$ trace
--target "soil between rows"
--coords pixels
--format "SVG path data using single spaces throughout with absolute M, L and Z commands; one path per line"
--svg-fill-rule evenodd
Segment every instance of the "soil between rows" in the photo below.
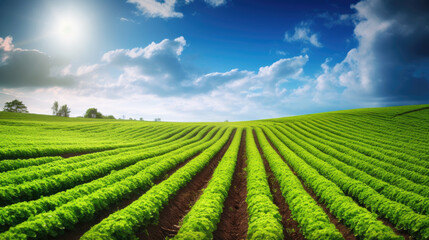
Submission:
M 281 191 L 280 186 L 271 169 L 263 153 L 263 151 L 256 136 L 256 134 L 253 129 L 253 135 L 258 149 L 263 161 L 268 178 L 269 182 L 270 190 L 273 197 L 273 203 L 277 206 L 282 217 L 283 232 L 285 239 L 290 240 L 302 240 L 306 238 L 301 233 L 297 222 L 293 219 L 291 211 L 283 196 Z
M 190 210 L 201 194 L 203 189 L 206 187 L 212 176 L 212 175 L 218 164 L 229 147 L 235 134 L 235 129 L 231 134 L 231 135 L 228 141 L 216 155 L 212 158 L 207 166 L 200 172 L 184 187 L 178 191 L 174 197 L 170 199 L 168 203 L 161 212 L 157 224 L 148 226 L 146 229 L 142 229 L 136 234 L 139 239 L 146 239 L 151 240 L 166 239 L 166 237 L 174 237 L 177 233 L 180 227 L 180 222 L 183 218 Z
M 324 211 L 328 216 L 332 224 L 336 225 L 335 226 L 343 236 L 345 240 L 355 240 L 357 239 L 352 230 L 339 221 L 338 218 L 333 215 L 326 206 L 326 205 L 321 202 L 319 198 L 314 192 L 312 189 L 307 186 L 304 182 L 296 173 L 293 169 L 287 162 L 265 133 L 264 134 L 265 136 L 272 147 L 282 159 L 289 167 L 292 171 L 295 176 L 297 176 L 301 183 L 304 188 L 317 203 Z
M 109 215 L 126 207 L 139 198 L 149 189 L 139 189 L 128 196 L 120 202 L 114 205 L 108 209 L 106 209 L 97 214 L 94 218 L 86 222 L 80 222 L 72 229 L 66 230 L 64 234 L 60 236 L 62 240 L 75 240 L 80 239 L 80 237 L 92 227 L 97 224 L 101 222 L 103 219 L 108 217 Z M 155 186 L 156 185 L 175 172 L 191 160 L 199 155 L 199 153 L 185 160 L 184 162 L 180 163 L 173 168 L 168 171 L 161 177 L 160 177 L 154 181 Z M 209 131 L 208 131 L 201 137 L 203 138 L 207 135 Z M 57 238 L 49 238 L 52 239 L 59 239 Z M 211 136 L 213 137 L 215 133 Z
M 104 219 L 115 212 L 123 209 L 142 196 L 148 189 L 143 190 L 139 189 L 131 194 L 131 195 L 125 198 L 120 202 L 114 205 L 109 208 L 104 210 L 99 213 L 91 220 L 87 222 L 80 222 L 75 225 L 74 229 L 66 230 L 66 232 L 58 238 L 51 238 L 51 239 L 74 240 L 80 239 L 86 232 L 90 230 L 90 228 L 101 222 Z M 196 154 L 196 155 L 179 164 L 165 174 L 161 177 L 154 181 L 155 185 L 164 180 L 166 176 L 169 176 L 175 172 L 183 166 L 188 162 L 200 154 Z
M 227 198 L 226 198 L 220 220 L 217 226 L 217 230 L 214 231 L 213 236 L 214 240 L 231 240 L 246 239 L 248 227 L 248 218 L 246 197 L 247 195 L 247 177 L 245 169 L 246 167 L 246 133 L 244 130 L 242 133 L 239 151 L 237 157 L 237 161 L 233 177 Z
M 306 185 L 298 176 L 294 170 L 288 165 L 293 172 L 300 180 L 304 188 L 323 209 L 327 214 L 331 221 L 341 233 L 346 240 L 354 240 L 358 238 L 354 235 L 352 230 L 343 224 L 327 209 L 326 205 L 320 202 L 319 201 L 319 197 L 315 194 L 313 190 L 307 186 Z M 406 240 L 411 239 L 411 236 L 407 231 L 403 230 L 399 230 L 387 219 L 380 217 L 379 216 L 378 220 L 382 221 L 384 225 L 388 226 L 389 227 L 398 235 L 403 236 Z M 286 163 L 287 163 L 284 158 L 273 144 L 269 138 L 265 135 L 271 145 L 282 158 Z M 355 201 L 358 205 L 364 208 L 366 208 L 365 206 L 361 204 L 357 201 Z

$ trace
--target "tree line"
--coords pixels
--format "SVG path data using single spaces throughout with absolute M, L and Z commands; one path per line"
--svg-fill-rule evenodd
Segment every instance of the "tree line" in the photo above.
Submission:
M 23 102 L 18 100 L 19 99 L 16 99 L 10 102 L 6 102 L 3 109 L 6 112 L 29 113 L 27 107 Z M 55 101 L 52 106 L 51 108 L 52 112 L 53 115 L 63 117 L 69 117 L 70 115 L 71 109 L 65 104 L 60 107 L 58 101 Z M 113 115 L 109 115 L 105 116 L 95 108 L 88 108 L 84 115 L 84 118 L 88 118 L 111 119 L 116 119 Z M 161 118 L 155 118 L 154 122 L 155 121 L 161 121 Z M 143 121 L 143 118 L 140 118 L 140 121 Z M 131 117 L 130 120 L 134 120 Z

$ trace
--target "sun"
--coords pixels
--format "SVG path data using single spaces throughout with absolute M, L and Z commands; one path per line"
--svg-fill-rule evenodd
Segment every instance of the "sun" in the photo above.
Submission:
M 78 19 L 75 19 L 71 17 L 63 17 L 59 19 L 58 19 L 54 28 L 54 34 L 56 35 L 57 41 L 61 41 L 59 42 L 66 45 L 75 45 L 79 44 L 83 34 L 83 28 L 84 26 L 80 23 Z
M 90 14 L 80 6 L 71 6 L 65 5 L 62 7 L 51 7 L 50 13 L 45 16 L 46 37 L 50 39 L 49 43 L 59 49 L 61 53 L 71 52 L 75 53 L 83 48 L 87 42 L 90 32 L 90 27 L 91 23 L 90 18 Z

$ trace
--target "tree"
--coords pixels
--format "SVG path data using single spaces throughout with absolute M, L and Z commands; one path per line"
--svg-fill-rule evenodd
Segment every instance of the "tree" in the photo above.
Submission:
M 69 117 L 70 111 L 71 111 L 68 107 L 66 103 L 65 105 L 61 106 L 62 107 L 58 110 L 57 115 L 58 116 L 65 117 Z
M 59 108 L 58 100 L 57 102 L 56 100 L 51 108 L 53 112 L 53 116 L 54 115 L 58 116 Z
M 96 108 L 89 108 L 86 112 L 84 116 L 86 118 L 103 118 L 103 115 L 99 112 L 98 112 Z
M 27 107 L 20 101 L 16 99 L 10 102 L 6 102 L 4 107 L 4 111 L 9 112 L 27 113 L 28 113 Z
M 114 119 L 116 118 L 112 115 L 107 115 L 109 116 L 104 116 L 105 119 Z
M 155 118 L 154 121 L 156 122 L 160 122 L 161 120 L 161 118 Z

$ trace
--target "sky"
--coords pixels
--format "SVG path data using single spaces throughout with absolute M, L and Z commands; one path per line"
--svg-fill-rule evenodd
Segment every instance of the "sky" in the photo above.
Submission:
M 50 114 L 54 100 L 71 108 L 71 116 L 83 116 L 87 108 L 95 107 L 105 115 L 113 115 L 118 118 L 153 120 L 160 117 L 163 121 L 235 121 L 263 119 L 366 107 L 377 107 L 429 103 L 429 2 L 425 0 L 363 0 L 359 1 L 331 0 L 294 1 L 280 0 L 254 1 L 250 0 L 68 0 L 1 0 L 0 5 L 0 105 L 15 99 L 22 100 L 31 113 Z

